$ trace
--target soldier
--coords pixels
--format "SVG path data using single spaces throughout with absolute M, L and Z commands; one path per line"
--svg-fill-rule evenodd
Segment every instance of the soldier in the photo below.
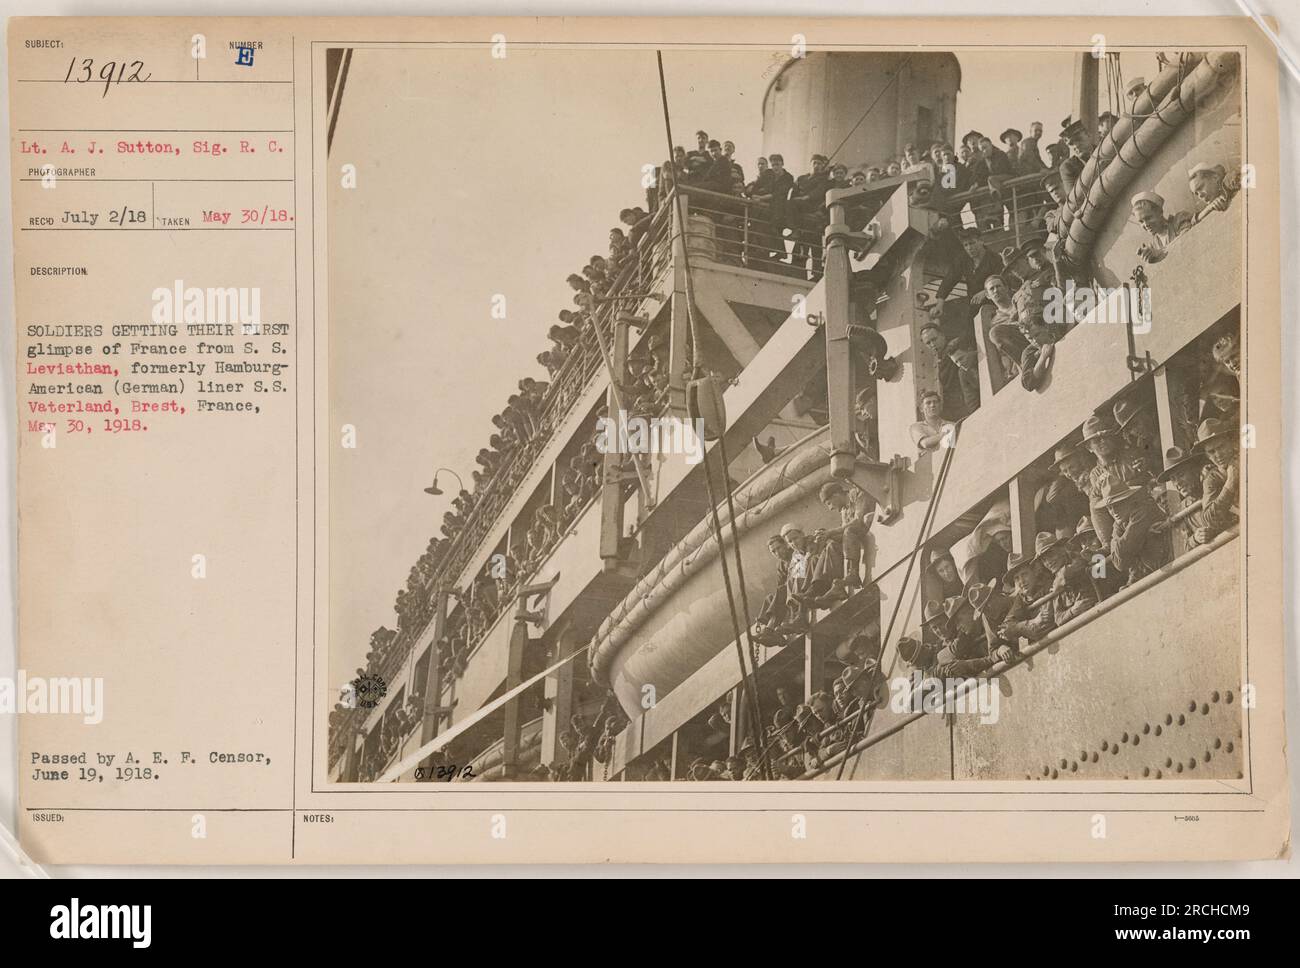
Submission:
M 1098 539 L 1090 517 L 1085 516 L 1080 518 L 1075 534 L 1069 541 L 1069 548 L 1078 567 L 1085 569 L 1097 600 L 1101 602 L 1119 590 L 1123 576 L 1112 565 Z
M 1166 499 L 1166 512 L 1172 516 L 1180 513 L 1193 502 L 1200 502 L 1202 495 L 1201 477 L 1206 457 L 1194 448 L 1190 453 L 1174 445 L 1166 451 L 1165 466 L 1156 479 L 1158 483 L 1167 485 L 1173 489 L 1173 494 Z M 1193 511 L 1179 522 L 1186 545 L 1196 545 L 1196 532 L 1204 526 L 1203 516 L 1197 511 Z
M 1025 279 L 1025 283 L 1038 282 L 1045 284 L 1055 281 L 1055 267 L 1049 256 L 1045 245 L 1042 239 L 1031 239 L 1023 244 L 1020 248 L 1019 253 L 1031 270 Z
M 1082 121 L 1072 121 L 1068 120 L 1061 132 L 1061 138 L 1069 149 L 1069 156 L 1062 161 L 1058 168 L 1065 197 L 1068 198 L 1092 153 L 1093 147 L 1092 137 Z
M 979 675 L 987 671 L 999 662 L 1011 661 L 1016 654 L 1009 645 L 1003 644 L 988 654 L 966 658 L 957 658 L 943 645 L 924 644 L 911 637 L 905 636 L 899 639 L 897 648 L 899 657 L 924 674 L 941 678 L 966 678 Z
M 1051 591 L 1054 596 L 1053 606 L 1053 626 L 1059 627 L 1095 606 L 1098 598 L 1090 580 L 1087 567 L 1072 556 L 1068 536 L 1046 547 L 1041 555 L 1041 563 L 1053 576 Z
M 922 636 L 925 641 L 931 643 L 941 643 L 946 636 L 947 616 L 943 606 L 939 600 L 926 601 L 923 612 Z
M 1093 522 L 1100 542 L 1106 547 L 1110 547 L 1113 518 L 1100 504 L 1104 489 L 1120 484 L 1146 483 L 1149 479 L 1126 451 L 1118 429 L 1109 415 L 1094 414 L 1085 421 L 1083 428 L 1084 445 L 1096 457 L 1096 464 L 1089 473 L 1087 490 Z
M 972 168 L 972 180 L 975 187 L 986 185 L 996 195 L 1001 182 L 1015 174 L 1012 162 L 1008 154 L 995 147 L 991 139 L 982 136 L 978 141 L 976 160 Z M 988 221 L 986 227 L 998 227 L 1001 223 L 1001 213 L 997 205 L 987 217 Z
M 1153 408 L 1140 405 L 1130 398 L 1122 398 L 1116 402 L 1113 408 L 1113 415 L 1126 448 L 1126 452 L 1140 473 L 1149 479 L 1155 477 L 1162 469 L 1159 453 L 1159 429 L 1157 416 Z
M 843 584 L 846 589 L 860 589 L 863 584 L 863 576 L 870 577 L 870 527 L 876 502 L 866 491 L 851 481 L 836 481 L 824 483 L 818 497 L 826 507 L 839 513 L 842 522 L 840 529 L 825 532 L 825 538 L 839 538 L 844 558 L 844 575 Z
M 935 357 L 944 407 L 941 415 L 947 420 L 960 421 L 978 408 L 980 400 L 977 364 L 978 356 L 965 340 L 960 338 L 951 340 L 947 338 L 938 322 L 931 321 L 925 324 L 920 331 L 921 340 Z M 970 362 L 968 354 L 975 354 L 974 363 L 969 371 L 957 362 L 958 357 L 964 362 Z
M 1169 541 L 1162 529 L 1155 526 L 1164 524 L 1164 518 L 1145 486 L 1127 484 L 1112 480 L 1103 486 L 1097 507 L 1111 516 L 1113 523 L 1110 535 L 1109 557 L 1114 566 L 1127 575 L 1124 587 L 1162 567 L 1169 559 Z
M 1102 113 L 1098 116 L 1098 143 L 1103 142 L 1113 129 L 1118 120 L 1117 116 L 1111 112 L 1107 111 Z
M 1143 243 L 1138 247 L 1137 254 L 1145 262 L 1154 264 L 1165 258 L 1169 244 L 1193 224 L 1191 213 L 1179 212 L 1167 217 L 1164 211 L 1165 199 L 1156 192 L 1141 192 L 1131 198 L 1132 213 L 1144 230 L 1153 237 L 1153 241 Z
M 1236 428 L 1222 420 L 1209 418 L 1198 427 L 1196 448 L 1208 458 L 1202 470 L 1202 525 L 1193 532 L 1196 543 L 1205 543 L 1237 522 L 1239 493 L 1238 442 Z
M 946 600 L 944 607 L 946 618 L 944 650 L 956 661 L 988 658 L 1006 647 L 1002 654 L 1008 659 L 1014 651 L 1010 644 L 983 627 L 976 603 L 984 600 L 981 594 L 971 595 L 978 583 L 970 582 L 961 593 Z
M 793 724 L 789 731 L 791 744 L 796 748 L 801 749 L 806 756 L 811 757 L 819 770 L 824 768 L 821 752 L 821 735 L 826 729 L 828 724 L 818 716 L 809 704 L 801 704 L 796 708 L 793 718 Z
M 772 648 L 786 645 L 786 638 L 776 631 L 776 626 L 783 622 L 787 613 L 787 585 L 789 577 L 789 565 L 793 551 L 789 543 L 780 535 L 774 535 L 768 538 L 767 547 L 769 552 L 777 561 L 777 588 L 765 598 L 756 619 L 754 639 L 764 645 Z
M 818 690 L 809 697 L 809 705 L 817 718 L 828 725 L 834 724 L 839 720 L 844 709 L 843 694 L 843 683 L 837 678 L 832 684 L 832 691 Z
M 1054 477 L 1036 493 L 1035 516 L 1041 527 L 1053 529 L 1058 538 L 1073 537 L 1078 517 L 1088 512 L 1088 501 L 1083 489 L 1086 484 L 1087 475 L 1094 463 L 1093 457 L 1078 444 L 1070 441 L 1055 448 L 1053 464 L 1049 467 Z
M 987 641 L 995 646 L 1006 644 L 1015 650 L 1015 644 L 1001 641 L 996 631 L 1002 623 L 1011 609 L 1012 603 L 1011 599 L 999 590 L 1000 581 L 995 578 L 985 582 L 974 582 L 966 591 L 966 595 L 983 629 Z
M 1040 532 L 1036 535 L 1034 553 L 1025 552 L 1012 556 L 1003 585 L 1009 583 L 1013 591 L 1013 602 L 1006 619 L 996 632 L 1003 639 L 1013 640 L 1021 637 L 1036 641 L 1050 633 L 1055 626 L 1053 603 L 1049 600 L 1039 602 L 1048 588 L 1050 576 L 1041 561 L 1042 553 L 1057 543 L 1056 536 L 1051 532 Z

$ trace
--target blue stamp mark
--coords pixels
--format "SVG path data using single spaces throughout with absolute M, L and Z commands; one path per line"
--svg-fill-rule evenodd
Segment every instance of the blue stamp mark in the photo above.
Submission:
M 254 50 L 250 47 L 237 48 L 237 57 L 235 63 L 241 66 L 252 66 L 254 62 Z

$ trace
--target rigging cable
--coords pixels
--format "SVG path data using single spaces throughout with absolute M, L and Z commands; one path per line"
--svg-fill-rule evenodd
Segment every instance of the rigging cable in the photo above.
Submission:
M 725 540 L 718 513 L 718 500 L 709 458 L 706 454 L 703 462 L 713 532 L 719 548 L 719 557 L 734 635 L 734 641 L 744 693 L 752 713 L 749 717 L 751 737 L 755 753 L 760 759 L 763 777 L 769 779 L 769 769 L 759 731 L 762 716 L 757 686 L 757 662 L 750 669 L 746 662 L 745 639 L 752 634 L 747 601 L 742 578 L 740 591 L 744 605 L 746 624 L 742 633 L 727 561 Z M 688 240 L 679 187 L 674 174 L 672 196 L 678 232 L 673 238 L 674 246 L 680 237 L 681 243 L 688 327 L 691 346 L 691 379 L 698 379 L 701 372 L 701 354 L 695 310 L 694 288 L 688 250 Z M 665 167 L 673 165 L 673 143 L 662 51 L 656 51 L 657 63 L 668 153 Z M 739 542 L 729 479 L 725 483 L 732 527 L 734 552 L 738 570 L 742 575 Z M 719 453 L 724 479 L 728 474 L 723 430 L 719 437 Z M 755 652 L 751 637 L 749 642 L 752 659 Z
M 947 448 L 913 548 L 909 556 L 902 583 L 898 592 L 888 626 L 882 634 L 882 655 L 885 644 L 889 642 L 902 604 L 903 594 L 909 583 L 916 559 L 929 536 L 940 496 L 945 484 L 957 442 L 954 438 L 952 445 Z M 874 711 L 874 706 L 870 714 L 860 716 L 850 728 L 836 778 L 841 779 L 848 761 L 848 752 L 857 740 L 857 727 L 861 726 L 864 734 L 869 730 Z M 898 657 L 896 651 L 885 679 L 893 670 Z
M 858 120 L 833 151 L 828 155 L 827 162 L 828 167 L 839 152 L 865 120 L 883 96 L 899 78 L 905 68 L 909 65 L 913 55 L 909 54 L 899 66 L 897 70 L 886 83 Z

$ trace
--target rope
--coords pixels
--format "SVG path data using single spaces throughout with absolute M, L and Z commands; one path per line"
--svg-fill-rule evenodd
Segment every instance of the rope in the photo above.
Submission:
M 761 735 L 758 731 L 759 707 L 756 683 L 752 680 L 756 673 L 747 668 L 743 638 L 749 631 L 749 624 L 742 635 L 728 564 L 722 528 L 718 513 L 718 500 L 710 461 L 707 456 L 703 460 L 713 533 L 718 544 L 724 586 L 726 591 L 742 685 L 749 707 L 755 713 L 750 717 L 750 734 L 755 749 L 762 756 Z M 674 176 L 672 198 L 681 235 L 683 267 L 689 333 L 692 350 L 692 379 L 697 378 L 700 372 L 700 358 L 692 275 L 687 248 L 686 231 L 679 187 Z M 673 143 L 662 52 L 656 51 L 668 152 L 668 164 L 672 164 Z M 727 499 L 732 509 L 733 538 L 737 535 L 730 487 L 727 486 Z M 719 454 L 726 474 L 725 446 L 720 439 Z M 767 759 L 763 755 L 761 765 L 764 778 L 769 778 Z M 737 539 L 735 551 L 739 568 L 739 545 Z M 748 623 L 748 606 L 746 601 L 745 612 Z M 741 595 L 745 595 L 742 578 Z
M 755 681 L 753 714 L 762 723 L 762 715 L 757 686 L 757 679 L 759 664 L 758 648 L 753 639 L 752 630 L 753 625 L 747 595 L 743 566 L 743 557 L 740 550 L 740 542 L 732 489 L 726 487 L 726 500 L 731 527 L 733 553 L 736 561 L 737 575 L 743 617 L 745 622 L 745 632 L 748 642 L 752 674 Z M 718 443 L 722 467 L 727 468 L 730 464 L 727 453 L 724 434 L 719 437 Z
M 678 179 L 674 173 L 672 196 L 679 234 L 673 236 L 673 243 L 681 238 L 688 323 L 688 329 L 692 354 L 692 378 L 699 376 L 698 346 L 696 322 L 694 311 L 695 304 L 693 282 L 690 269 L 688 249 L 687 228 L 682 207 Z M 656 53 L 668 153 L 667 164 L 673 165 L 673 144 L 663 63 L 662 52 L 657 50 Z

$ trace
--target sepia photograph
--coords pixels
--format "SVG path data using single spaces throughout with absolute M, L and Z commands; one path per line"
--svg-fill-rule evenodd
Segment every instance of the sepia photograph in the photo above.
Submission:
M 1245 155 L 1242 48 L 1114 47 L 808 47 L 797 33 L 786 50 L 724 45 L 477 44 L 329 46 L 311 92 L 324 128 L 313 175 L 323 206 L 327 435 L 328 500 L 315 512 L 327 529 L 328 619 L 317 640 L 329 678 L 313 695 L 325 733 L 324 789 L 463 783 L 684 784 L 994 782 L 1026 792 L 1252 790 L 1250 720 L 1255 688 L 1248 675 L 1244 499 L 1255 435 L 1245 357 L 1247 196 L 1258 174 Z
M 193 937 L 187 891 L 69 892 L 65 877 L 202 877 L 214 884 L 295 875 L 321 883 L 286 902 L 251 890 L 221 908 L 279 928 L 345 877 L 368 878 L 389 918 L 423 924 L 411 878 L 883 878 L 1080 880 L 1079 897 L 1029 891 L 1027 947 L 1061 930 L 1048 905 L 1076 913 L 1083 942 L 1243 940 L 1286 907 L 1217 880 L 1293 876 L 1286 705 L 1300 700 L 1294 658 L 1293 477 L 1295 155 L 1300 68 L 1276 22 L 1247 10 L 1139 17 L 1118 5 L 1037 17 L 998 0 L 986 11 L 711 12 L 404 16 L 14 17 L 7 36 L 15 376 L 12 663 L 0 647 L 0 873 L 48 881 L 13 918 L 44 939 L 166 948 Z M 906 926 L 911 909 L 901 894 L 884 909 Z

